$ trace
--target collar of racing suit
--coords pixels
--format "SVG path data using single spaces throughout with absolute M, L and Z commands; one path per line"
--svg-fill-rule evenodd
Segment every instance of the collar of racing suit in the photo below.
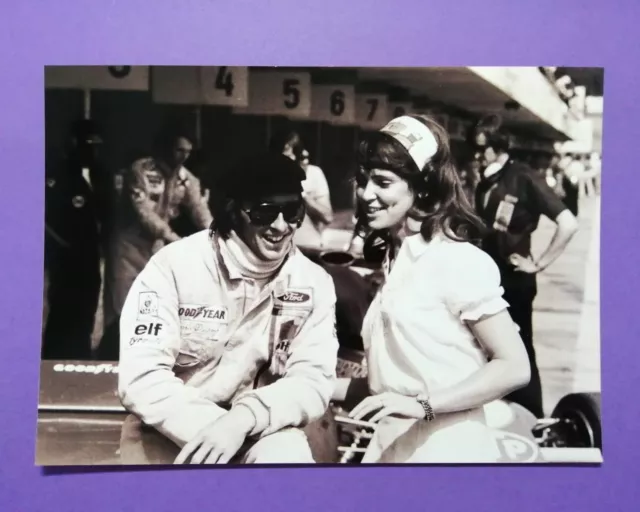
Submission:
M 225 265 L 229 268 L 235 269 L 244 277 L 253 279 L 259 281 L 265 281 L 274 276 L 282 266 L 287 257 L 287 253 L 280 261 L 268 262 L 261 260 L 255 256 L 253 252 L 236 233 L 232 231 L 230 235 L 226 240 L 219 237 L 217 241 L 221 257 Z

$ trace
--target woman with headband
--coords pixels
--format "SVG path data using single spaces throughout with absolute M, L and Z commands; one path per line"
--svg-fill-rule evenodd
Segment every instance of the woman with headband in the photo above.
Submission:
M 526 351 L 503 298 L 498 269 L 492 259 L 473 244 L 484 232 L 484 226 L 467 201 L 453 165 L 446 131 L 430 118 L 423 116 L 403 116 L 394 120 L 361 143 L 359 150 L 358 198 L 369 228 L 379 233 L 386 233 L 389 247 L 384 265 L 386 280 L 367 312 L 362 332 L 367 358 L 369 396 L 351 410 L 352 419 L 377 422 L 378 426 L 363 459 L 364 463 L 495 462 L 500 457 L 495 439 L 486 423 L 483 406 L 525 385 L 531 376 Z M 351 381 L 340 379 L 333 398 L 345 400 Z

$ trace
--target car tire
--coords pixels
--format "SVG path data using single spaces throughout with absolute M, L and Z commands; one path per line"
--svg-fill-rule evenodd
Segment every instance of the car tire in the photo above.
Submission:
M 557 404 L 552 413 L 552 418 L 563 420 L 567 420 L 574 426 L 568 431 L 569 438 L 572 442 L 572 446 L 602 449 L 601 416 L 601 397 L 600 393 L 575 393 L 564 396 Z

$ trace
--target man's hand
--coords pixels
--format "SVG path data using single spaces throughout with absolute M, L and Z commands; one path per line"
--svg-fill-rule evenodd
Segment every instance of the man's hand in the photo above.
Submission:
M 514 265 L 516 271 L 531 274 L 537 273 L 541 270 L 537 264 L 530 258 L 526 258 L 518 254 L 513 254 L 509 259 L 512 265 Z
M 236 406 L 219 418 L 205 427 L 190 441 L 185 445 L 175 460 L 174 464 L 184 464 L 190 457 L 190 464 L 226 464 L 235 456 L 242 446 L 248 434 L 254 428 L 255 419 L 250 409 L 244 406 Z

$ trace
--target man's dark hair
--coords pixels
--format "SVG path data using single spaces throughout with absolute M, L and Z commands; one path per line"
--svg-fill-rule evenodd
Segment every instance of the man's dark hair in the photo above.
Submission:
M 296 195 L 302 193 L 302 183 L 306 176 L 301 167 L 291 159 L 279 153 L 271 152 L 267 152 L 249 156 L 219 175 L 212 189 L 211 209 L 214 220 L 209 230 L 212 236 L 215 232 L 225 239 L 240 223 L 240 207 L 243 202 L 258 202 L 271 196 L 280 195 Z
M 184 138 L 193 144 L 195 138 L 189 129 L 183 126 L 167 125 L 158 132 L 154 140 L 153 145 L 154 151 L 161 154 L 171 149 L 179 138 Z
M 497 153 L 506 153 L 511 149 L 511 145 L 509 137 L 505 134 L 500 132 L 496 132 L 487 134 L 487 142 L 486 146 L 491 148 Z
M 290 145 L 294 154 L 298 160 L 300 158 L 304 148 L 303 142 L 298 132 L 288 125 L 274 132 L 270 140 L 268 147 L 269 151 L 277 153 L 283 153 L 285 146 Z

